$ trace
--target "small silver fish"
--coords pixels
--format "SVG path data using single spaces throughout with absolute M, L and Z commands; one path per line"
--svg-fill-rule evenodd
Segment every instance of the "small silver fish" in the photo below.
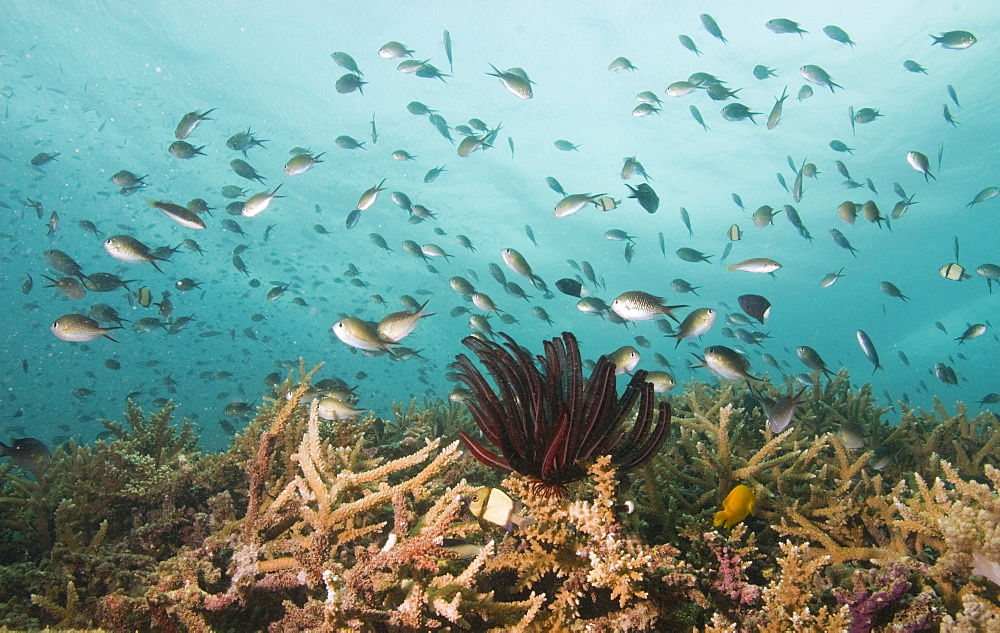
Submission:
M 857 330 L 856 335 L 859 344 L 866 358 L 874 365 L 873 374 L 878 370 L 883 368 L 879 362 L 879 357 L 874 345 L 874 344 L 868 335 L 863 330 Z

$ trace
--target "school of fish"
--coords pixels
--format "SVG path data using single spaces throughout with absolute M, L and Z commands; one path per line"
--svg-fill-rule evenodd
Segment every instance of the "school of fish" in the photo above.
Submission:
M 8 144 L 0 158 L 17 174 L 2 197 L 6 305 L 21 309 L 8 328 L 6 436 L 54 443 L 98 437 L 97 417 L 116 417 L 123 397 L 198 403 L 182 413 L 232 435 L 252 414 L 263 385 L 275 386 L 298 361 L 325 362 L 328 379 L 314 394 L 326 419 L 349 418 L 421 394 L 461 401 L 469 395 L 451 384 L 450 362 L 465 335 L 492 337 L 501 329 L 529 347 L 568 329 L 578 334 L 592 360 L 607 354 L 620 375 L 642 367 L 660 394 L 691 378 L 746 381 L 775 434 L 790 426 L 803 392 L 776 389 L 786 375 L 810 385 L 847 364 L 862 381 L 868 367 L 897 377 L 883 387 L 884 400 L 925 403 L 940 391 L 986 408 L 1000 402 L 1000 385 L 974 360 L 997 354 L 992 283 L 1000 279 L 1000 248 L 980 248 L 998 221 L 996 171 L 951 168 L 961 160 L 992 161 L 996 141 L 984 138 L 977 157 L 955 139 L 988 115 L 990 101 L 980 87 L 935 72 L 951 55 L 988 69 L 977 35 L 944 23 L 906 41 L 906 58 L 887 61 L 877 43 L 853 34 L 851 15 L 835 26 L 760 14 L 757 26 L 736 25 L 725 16 L 682 11 L 656 57 L 639 42 L 621 42 L 602 64 L 555 63 L 520 51 L 516 38 L 486 58 L 474 32 L 364 32 L 365 46 L 336 44 L 313 60 L 313 77 L 283 76 L 303 92 L 285 114 L 304 119 L 310 107 L 339 112 L 284 135 L 282 126 L 209 90 L 191 103 L 137 98 L 115 116 L 24 109 L 31 91 L 73 104 L 73 91 L 107 90 L 97 76 L 56 89 L 31 73 L 35 57 L 48 52 L 28 45 L 3 62 L 18 73 L 4 76 L 5 121 L 37 139 L 31 148 Z M 595 126 L 629 148 L 612 156 L 593 129 L 571 129 L 558 120 L 536 121 L 540 107 L 587 110 L 591 91 L 615 112 Z M 875 60 L 921 95 L 906 111 L 893 106 L 900 96 L 854 90 Z M 28 415 L 49 390 L 72 395 L 60 405 L 58 428 L 40 428 Z M 737 491 L 716 521 L 729 527 L 753 509 L 753 492 Z M 649 141 L 665 129 L 706 151 L 694 157 Z M 61 117 L 86 129 L 78 138 L 46 133 L 48 120 Z M 951 231 L 948 216 L 977 216 L 984 233 Z M 147 120 L 144 140 L 121 134 L 117 117 Z M 690 190 L 684 174 L 706 169 L 711 189 Z M 932 213 L 941 216 L 931 229 L 915 235 L 908 224 Z M 921 367 L 909 367 L 924 345 L 942 350 Z M 499 525 L 515 522 L 517 510 L 504 507 Z M 919 121 L 923 134 L 904 133 L 909 118 Z M 744 160 L 746 143 L 767 157 Z M 923 323 L 896 332 L 894 321 Z M 850 325 L 828 326 L 828 314 Z

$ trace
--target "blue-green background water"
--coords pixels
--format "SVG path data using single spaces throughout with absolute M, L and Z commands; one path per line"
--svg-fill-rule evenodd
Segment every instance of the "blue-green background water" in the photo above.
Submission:
M 276 361 L 326 362 L 322 376 L 338 376 L 359 387 L 360 406 L 388 415 L 391 402 L 427 394 L 445 398 L 452 386 L 443 377 L 468 332 L 468 315 L 449 318 L 453 306 L 469 305 L 448 286 L 448 277 L 476 272 L 478 288 L 521 321 L 493 327 L 537 351 L 541 340 L 570 329 L 591 358 L 646 337 L 641 368 L 656 369 L 653 351 L 673 362 L 677 381 L 713 379 L 705 369 L 688 372 L 690 353 L 712 344 L 745 347 L 721 335 L 722 320 L 699 342 L 674 349 L 650 321 L 625 328 L 579 312 L 567 295 L 545 299 L 524 279 L 506 274 L 534 296 L 530 303 L 508 296 L 487 272 L 502 248 L 520 251 L 553 290 L 555 280 L 575 275 L 565 259 L 589 260 L 607 289 L 593 291 L 608 302 L 627 289 L 665 295 L 670 303 L 738 311 L 736 298 L 745 292 L 766 295 L 774 306 L 764 347 L 749 350 L 754 372 L 780 379 L 758 353 L 770 352 L 791 375 L 807 371 L 794 354 L 800 344 L 814 347 L 834 370 L 842 366 L 860 383 L 872 374 L 854 331 L 863 329 L 872 337 L 886 369 L 872 376 L 875 394 L 929 406 L 932 396 L 974 403 L 1000 388 L 994 330 L 959 347 L 955 338 L 972 322 L 996 323 L 1000 290 L 992 295 L 974 269 L 982 263 L 1000 263 L 997 198 L 969 209 L 964 207 L 984 187 L 1000 184 L 1000 119 L 995 114 L 1000 9 L 993 2 L 898 2 L 881 8 L 870 3 L 379 3 L 378 8 L 320 2 L 5 2 L 0 6 L 3 435 L 93 440 L 101 417 L 119 417 L 125 394 L 141 389 L 143 403 L 165 396 L 179 401 L 215 448 L 225 441 L 216 421 L 228 401 L 256 402 Z M 72 301 L 45 287 L 43 250 L 58 248 L 74 256 L 86 273 L 106 270 L 150 287 L 156 297 L 170 289 L 176 316 L 195 314 L 196 322 L 173 337 L 163 332 L 117 334 L 82 345 L 55 339 L 48 325 L 66 312 L 86 312 L 96 302 L 109 302 L 127 317 L 154 316 L 121 290 Z M 402 293 L 429 300 L 435 314 L 404 341 L 427 360 L 368 359 L 334 338 L 329 328 L 343 313 L 376 320 L 397 307 Z M 262 187 L 234 175 L 226 139 L 250 126 L 267 148 L 252 148 L 247 160 L 286 196 L 257 218 L 235 218 L 252 238 L 243 256 L 259 289 L 229 259 L 233 247 L 248 241 L 221 229 L 222 186 Z M 662 203 L 650 216 L 633 199 L 604 215 L 592 208 L 559 220 L 551 211 L 560 198 L 544 181 L 555 176 L 569 192 L 628 193 L 619 175 L 624 157 L 636 155 L 652 178 Z M 194 237 L 205 254 L 183 250 L 162 266 L 121 264 L 103 251 L 100 240 L 76 225 L 90 219 L 106 234 L 127 233 L 155 247 Z M 406 111 L 415 99 L 438 111 L 454 127 L 474 117 L 503 126 L 495 148 L 464 158 L 423 118 Z M 725 121 L 705 92 L 667 98 L 664 89 L 699 70 L 741 89 L 759 124 Z M 449 73 L 441 33 L 447 28 L 454 43 L 454 75 L 446 83 L 397 72 L 398 61 L 379 58 L 377 50 L 396 39 Z M 918 200 L 889 230 L 837 218 L 837 205 L 874 199 L 886 216 L 897 200 L 893 182 Z M 200 196 L 217 208 L 205 231 L 189 231 L 146 206 L 148 197 L 181 203 Z M 731 223 L 745 230 L 726 263 L 769 256 L 784 265 L 775 277 L 729 272 L 718 262 Z M 781 214 L 771 226 L 757 230 L 730 194 L 738 193 L 750 210 L 793 203 L 816 241 L 804 241 Z M 166 153 L 180 116 L 217 108 L 188 140 L 207 154 L 182 162 Z M 345 72 L 329 57 L 333 51 L 349 52 L 365 74 L 364 94 L 338 95 L 333 82 Z M 398 247 L 404 239 L 437 244 L 455 256 L 434 274 Z M 485 72 L 522 66 L 535 82 L 534 99 L 519 100 Z M 785 156 L 816 163 L 819 179 L 807 179 L 800 204 L 780 187 L 776 173 L 793 183 Z M 834 93 L 814 85 L 815 96 L 797 100 L 802 64 L 819 64 L 845 89 Z M 281 169 L 294 145 L 325 152 L 324 161 L 304 176 L 286 177 Z M 343 223 L 362 192 L 385 178 L 387 190 L 351 231 Z M 963 28 L 980 41 L 967 50 L 942 50 L 927 34 Z M 438 215 L 416 226 L 388 199 L 399 190 Z M 124 198 L 108 179 L 122 168 L 144 175 L 150 187 Z M 640 90 L 652 90 L 664 101 L 661 114 L 636 119 L 630 114 Z M 941 279 L 938 268 L 953 261 L 953 237 L 960 238 L 960 262 L 972 276 L 961 284 Z M 884 116 L 851 134 L 848 106 L 877 108 Z M 844 160 L 855 180 L 872 179 L 878 191 L 843 189 L 834 160 Z M 904 159 L 912 149 L 929 156 L 937 180 L 927 183 Z M 615 227 L 637 236 L 634 260 L 623 260 L 623 243 L 602 238 Z M 763 27 L 772 18 L 792 18 L 810 33 L 777 35 Z M 784 119 L 773 131 L 763 124 L 775 99 L 787 85 Z M 702 29 L 699 14 L 712 13 L 729 41 L 726 46 Z M 937 361 L 951 365 L 960 377 L 958 387 L 943 384 L 932 375 Z M 714 254 L 712 264 L 684 262 L 673 254 L 678 247 Z M 824 25 L 837 24 L 858 44 L 846 47 L 822 33 Z M 668 288 L 674 277 L 701 287 L 700 295 L 677 295 Z M 911 300 L 907 303 L 881 294 L 877 283 L 893 281 Z M 367 142 L 367 150 L 345 151 L 333 139 L 345 134 Z M 838 227 L 859 251 L 856 259 L 827 236 Z M 369 289 L 349 285 L 342 272 L 355 263 Z M 176 279 L 191 277 L 204 284 L 187 294 L 172 289 Z M 264 299 L 273 281 L 292 284 L 277 302 Z M 750 74 L 756 63 L 776 69 L 777 77 L 759 81 Z M 37 152 L 62 155 L 39 170 L 29 165 Z M 623 55 L 638 68 L 609 73 L 611 59 Z M 847 276 L 824 290 L 819 279 L 842 268 Z M 380 232 L 396 252 L 384 253 L 367 239 Z M 561 152 L 552 143 L 561 138 L 581 145 L 578 152 Z M 852 157 L 829 148 L 835 138 L 857 149 Z M 539 304 L 554 318 L 550 327 L 530 313 Z M 703 54 L 684 49 L 677 35 L 689 34 Z M 706 133 L 688 113 L 696 104 L 710 129 Z M 25 199 L 41 200 L 46 211 L 39 221 Z M 401 163 L 389 156 L 404 148 L 419 159 Z M 432 166 L 448 171 L 426 185 L 422 177 Z M 47 237 L 48 214 L 61 216 L 59 230 Z M 917 60 L 928 74 L 906 72 L 903 60 Z M 694 234 L 689 238 L 678 209 L 688 209 Z M 478 249 L 474 254 L 453 241 L 465 234 Z M 20 283 L 30 273 L 36 288 L 26 297 Z M 369 301 L 374 292 L 385 296 L 389 310 Z M 378 126 L 378 143 L 368 137 L 373 113 Z M 666 257 L 660 254 L 656 233 L 666 234 Z M 82 386 L 95 392 L 78 400 L 71 391 Z M 177 393 L 168 394 L 163 379 L 174 378 Z M 947 102 L 959 127 L 941 115 Z M 123 364 L 118 372 L 104 367 L 113 357 Z M 537 248 L 524 234 L 528 223 L 538 240 Z M 945 92 L 952 84 L 961 108 Z

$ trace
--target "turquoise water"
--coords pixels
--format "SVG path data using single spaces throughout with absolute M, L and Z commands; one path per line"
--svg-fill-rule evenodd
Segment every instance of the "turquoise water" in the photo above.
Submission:
M 1000 289 L 992 296 L 975 267 L 1000 261 L 997 198 L 966 209 L 979 190 L 1000 184 L 995 163 L 1000 142 L 995 65 L 1000 11 L 990 2 L 905 2 L 885 11 L 859 1 L 809 7 L 801 3 L 504 3 L 503 7 L 454 3 L 381 3 L 377 12 L 324 3 L 2 3 L 2 131 L 1 290 L 4 309 L 2 416 L 12 416 L 4 435 L 93 440 L 101 417 L 119 417 L 127 393 L 142 389 L 141 403 L 168 396 L 203 427 L 208 446 L 221 446 L 225 437 L 217 424 L 228 401 L 258 402 L 265 375 L 300 356 L 356 386 L 360 406 L 388 416 L 390 402 L 425 395 L 444 398 L 453 386 L 443 376 L 469 330 L 468 315 L 449 317 L 452 307 L 470 306 L 447 283 L 462 274 L 520 322 L 491 324 L 537 352 L 540 340 L 573 330 L 591 359 L 646 336 L 640 368 L 655 369 L 654 351 L 671 360 L 678 381 L 713 379 L 706 369 L 686 370 L 691 354 L 715 343 L 748 350 L 753 373 L 781 379 L 758 355 L 769 352 L 792 376 L 809 370 L 794 355 L 797 346 L 813 346 L 834 370 L 843 365 L 857 381 L 871 380 L 878 395 L 927 407 L 932 396 L 974 403 L 999 388 L 995 331 L 959 346 L 954 339 L 971 323 L 996 323 Z M 49 270 L 42 252 L 53 247 L 72 255 L 87 274 L 104 270 L 171 297 L 175 317 L 194 314 L 195 321 L 176 335 L 126 330 L 82 344 L 59 340 L 48 331 L 55 318 L 105 301 L 130 319 L 156 315 L 156 307 L 141 308 L 124 289 L 71 300 L 44 286 Z M 675 347 L 649 320 L 627 327 L 581 313 L 553 283 L 578 274 L 565 260 L 590 261 L 606 288 L 586 287 L 608 303 L 623 291 L 641 290 L 721 314 L 704 339 Z M 426 356 L 402 362 L 360 355 L 332 335 L 331 325 L 346 314 L 374 321 L 397 309 L 402 294 L 413 295 L 435 313 L 402 342 Z M 108 235 L 128 234 L 154 247 L 196 238 L 205 255 L 182 249 L 158 272 L 147 264 L 125 264 L 107 256 L 99 239 L 79 228 L 87 219 Z M 462 158 L 425 118 L 406 111 L 409 101 L 423 102 L 455 126 L 475 117 L 500 130 L 494 148 Z M 664 95 L 666 86 L 699 71 L 718 75 L 756 113 L 757 123 L 726 121 L 703 90 L 677 98 Z M 749 347 L 722 335 L 722 316 L 738 311 L 738 295 L 763 294 L 773 303 L 763 347 Z M 897 201 L 895 182 L 918 202 L 886 229 L 859 218 L 853 227 L 838 218 L 840 202 L 874 200 L 886 216 Z M 235 184 L 255 192 L 281 185 L 285 196 L 256 218 L 229 217 L 220 189 Z M 568 218 L 553 217 L 560 196 L 545 184 L 552 175 L 571 193 L 607 193 L 625 202 L 607 214 L 590 207 Z M 199 196 L 216 208 L 203 231 L 186 229 L 145 204 L 151 198 L 183 204 Z M 377 50 L 393 39 L 452 76 L 444 82 L 401 73 Z M 625 156 L 637 156 L 661 202 L 652 216 L 631 199 L 619 174 Z M 268 143 L 245 158 L 267 179 L 263 186 L 233 174 L 227 138 L 248 128 Z M 181 116 L 216 108 L 187 140 L 206 153 L 186 161 L 167 154 Z M 794 205 L 815 241 L 805 241 L 781 214 L 763 230 L 754 227 L 749 213 L 764 205 Z M 500 249 L 517 248 L 554 293 L 550 300 L 502 264 Z M 532 100 L 517 99 L 493 76 L 489 65 L 523 68 L 535 83 Z M 329 54 L 349 52 L 364 73 L 364 93 L 338 94 L 333 85 L 344 72 Z M 788 158 L 818 166 L 799 203 L 777 183 L 777 172 L 793 187 Z M 455 258 L 432 261 L 438 275 L 399 248 L 405 239 L 439 245 Z M 286 176 L 281 169 L 295 145 L 326 153 L 306 175 Z M 798 101 L 804 64 L 824 67 L 843 91 L 812 85 L 814 96 Z M 980 41 L 966 50 L 942 50 L 927 35 L 958 29 L 974 32 Z M 344 226 L 361 193 L 384 178 L 386 189 L 353 229 Z M 783 264 L 774 277 L 726 270 L 725 264 L 765 256 Z M 438 216 L 414 225 L 388 195 L 400 190 Z M 495 262 L 533 297 L 529 302 L 508 296 L 487 272 Z M 109 179 L 122 168 L 147 177 L 148 187 L 123 197 Z M 885 369 L 873 374 L 854 337 L 859 328 L 871 335 Z M 952 261 L 956 236 L 968 281 L 945 281 L 937 269 Z M 663 99 L 662 112 L 641 118 L 631 114 L 643 89 Z M 808 35 L 774 34 L 763 25 L 778 16 L 797 20 Z M 878 191 L 844 188 L 833 161 L 841 159 L 859 184 L 870 178 Z M 936 180 L 928 182 L 905 161 L 911 150 L 927 154 Z M 611 228 L 637 236 L 632 263 L 623 258 L 624 243 L 602 237 Z M 884 116 L 851 130 L 848 108 L 876 108 Z M 780 125 L 768 131 L 766 116 L 785 86 L 789 94 Z M 673 252 L 685 246 L 713 255 L 712 264 L 683 262 Z M 703 11 L 714 15 L 729 45 L 709 36 L 698 18 Z M 932 375 L 938 361 L 954 368 L 960 384 L 947 386 Z M 823 35 L 829 23 L 842 27 L 857 44 L 853 49 Z M 724 264 L 718 263 L 734 222 L 745 232 Z M 858 251 L 857 259 L 829 239 L 829 229 L 840 229 Z M 249 277 L 233 268 L 231 250 L 244 242 Z M 879 281 L 892 281 L 910 299 L 907 303 L 879 292 Z M 333 142 L 341 134 L 366 142 L 366 149 L 347 151 Z M 675 277 L 700 287 L 700 297 L 671 291 Z M 203 288 L 179 293 L 172 285 L 183 276 L 200 281 Z M 221 229 L 222 219 L 238 220 L 249 240 Z M 445 28 L 453 40 L 454 68 L 451 72 L 442 43 Z M 267 302 L 265 294 L 276 283 L 291 284 L 284 297 Z M 38 169 L 28 163 L 39 151 L 61 155 Z M 818 285 L 824 275 L 843 269 L 846 276 L 827 289 Z M 617 56 L 627 56 L 637 70 L 608 71 Z M 679 34 L 690 35 L 703 55 L 697 56 L 677 43 Z M 367 288 L 349 285 L 348 264 L 356 265 Z M 552 327 L 532 315 L 531 307 L 542 306 L 556 322 Z M 395 252 L 382 252 L 367 236 L 381 233 Z M 778 75 L 759 81 L 751 72 L 760 63 Z M 835 138 L 856 149 L 853 156 L 830 149 Z M 578 151 L 562 152 L 552 144 L 561 139 L 580 145 Z M 390 157 L 399 148 L 419 157 L 404 163 Z M 429 168 L 448 168 L 432 183 L 422 182 Z M 704 115 L 707 133 L 690 116 L 691 104 Z M 25 204 L 28 198 L 44 204 L 42 220 Z M 928 74 L 905 71 L 905 60 L 918 61 Z M 46 222 L 54 210 L 61 221 L 51 237 Z M 469 252 L 454 240 L 467 235 L 478 250 Z M 680 207 L 690 214 L 693 237 L 681 223 Z M 952 127 L 941 114 L 945 103 L 960 125 Z M 25 297 L 20 286 L 30 273 L 35 288 Z

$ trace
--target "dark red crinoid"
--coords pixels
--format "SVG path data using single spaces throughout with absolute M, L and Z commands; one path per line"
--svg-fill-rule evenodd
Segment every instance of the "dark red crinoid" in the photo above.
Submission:
M 661 402 L 653 425 L 655 403 L 652 384 L 645 382 L 646 371 L 636 371 L 621 397 L 617 396 L 615 366 L 604 357 L 598 361 L 589 379 L 584 382 L 578 343 L 573 333 L 564 332 L 561 338 L 543 342 L 545 355 L 534 359 L 510 337 L 501 333 L 505 345 L 468 336 L 462 341 L 480 360 L 496 384 L 496 392 L 466 355 L 459 353 L 453 366 L 475 397 L 465 402 L 484 436 L 497 448 L 492 451 L 464 432 L 459 435 L 473 455 L 482 462 L 499 469 L 512 470 L 531 478 L 555 494 L 563 494 L 565 484 L 585 478 L 588 463 L 598 456 L 610 454 L 618 470 L 627 471 L 650 459 L 661 447 L 669 432 L 671 411 L 669 403 Z M 638 411 L 630 430 L 626 431 L 625 424 L 638 400 Z

